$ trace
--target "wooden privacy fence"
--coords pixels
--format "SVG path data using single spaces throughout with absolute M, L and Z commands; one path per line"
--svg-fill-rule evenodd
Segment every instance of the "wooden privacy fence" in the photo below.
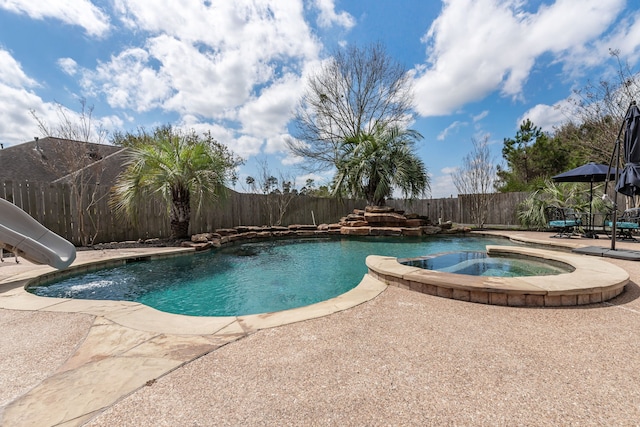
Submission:
M 440 219 L 443 221 L 452 221 L 456 223 L 467 224 L 474 224 L 470 210 L 472 196 L 468 195 L 460 195 L 456 198 L 422 199 L 413 201 L 395 200 L 388 201 L 387 204 L 396 208 L 408 212 L 417 213 L 425 216 L 435 223 Z M 490 195 L 490 201 L 485 224 L 492 225 L 513 226 L 520 225 L 517 216 L 517 206 L 526 199 L 530 193 L 526 192 L 513 192 L 511 193 L 495 193 Z
M 134 224 L 126 219 L 116 217 L 109 205 L 109 189 L 101 186 L 86 185 L 81 192 L 67 184 L 0 181 L 0 196 L 21 208 L 49 229 L 77 245 L 86 244 L 88 235 L 97 243 L 168 237 L 170 232 L 166 206 L 160 200 L 151 198 L 141 205 L 138 224 Z M 190 233 L 197 233 L 243 225 L 275 225 L 281 214 L 280 206 L 287 203 L 280 225 L 334 223 L 355 209 L 362 209 L 366 203 L 361 200 L 342 200 L 301 196 L 282 196 L 238 193 L 230 190 L 228 196 L 214 206 L 192 214 Z M 465 197 L 459 198 L 427 199 L 410 202 L 391 200 L 388 204 L 396 208 L 426 216 L 434 222 L 440 218 L 458 223 L 472 223 L 468 210 L 465 206 Z M 507 225 L 517 225 L 516 206 L 526 197 L 528 193 L 507 193 L 494 195 L 486 224 Z

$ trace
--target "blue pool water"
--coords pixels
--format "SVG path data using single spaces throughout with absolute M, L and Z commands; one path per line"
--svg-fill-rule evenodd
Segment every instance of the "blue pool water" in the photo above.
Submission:
M 525 259 L 510 257 L 490 257 L 486 252 L 474 251 L 464 251 L 436 255 L 437 256 L 406 260 L 399 260 L 401 264 L 437 271 L 477 276 L 487 276 L 510 277 L 555 275 L 574 271 L 573 267 L 563 264 L 557 264 L 550 261 L 540 261 L 530 258 Z
M 250 242 L 213 251 L 158 260 L 137 262 L 74 276 L 51 283 L 28 287 L 28 291 L 37 295 L 65 298 L 136 301 L 166 312 L 199 316 L 233 316 L 278 311 L 308 305 L 335 297 L 357 286 L 366 272 L 365 258 L 371 254 L 404 258 L 412 258 L 441 252 L 466 251 L 483 251 L 488 244 L 509 244 L 507 239 L 449 236 L 451 237 L 335 239 L 277 240 Z

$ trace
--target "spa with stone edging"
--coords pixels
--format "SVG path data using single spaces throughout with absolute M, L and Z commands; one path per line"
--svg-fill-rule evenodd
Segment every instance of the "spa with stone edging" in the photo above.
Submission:
M 629 281 L 629 274 L 621 268 L 601 260 L 562 252 L 524 247 L 500 246 L 487 246 L 487 254 L 492 255 L 527 257 L 567 264 L 576 269 L 569 273 L 547 276 L 511 277 L 491 277 L 463 275 L 429 270 L 400 264 L 396 258 L 371 255 L 365 260 L 370 275 L 386 284 L 431 295 L 464 301 L 494 305 L 532 307 L 550 307 L 583 305 L 603 302 L 611 299 L 623 292 L 625 286 Z

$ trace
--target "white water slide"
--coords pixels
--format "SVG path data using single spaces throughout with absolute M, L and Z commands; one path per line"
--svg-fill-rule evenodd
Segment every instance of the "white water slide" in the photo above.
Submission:
M 49 230 L 20 208 L 9 202 L 0 198 L 0 248 L 14 253 L 36 264 L 46 264 L 58 269 L 63 269 L 67 267 L 75 260 L 76 252 L 73 244 Z

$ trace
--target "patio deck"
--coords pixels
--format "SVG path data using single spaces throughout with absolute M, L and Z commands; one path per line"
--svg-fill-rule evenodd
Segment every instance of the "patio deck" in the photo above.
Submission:
M 118 324 L 118 320 L 96 315 L 53 311 L 0 309 L 0 417 L 3 425 L 24 425 L 25 416 L 33 416 L 37 425 L 144 425 L 491 425 L 630 425 L 640 418 L 640 332 L 640 263 L 615 259 L 605 259 L 627 271 L 632 279 L 623 294 L 608 302 L 573 308 L 519 308 L 478 304 L 441 298 L 390 287 L 368 302 L 331 315 L 268 329 L 228 329 L 225 337 L 216 340 L 209 334 L 182 335 Z M 64 376 L 98 409 L 82 411 L 82 401 L 64 405 L 62 395 L 52 393 L 35 400 L 36 393 Z M 550 233 L 499 232 L 537 244 L 551 244 L 567 250 L 584 245 L 609 245 L 608 239 L 549 239 Z M 95 387 L 99 379 L 125 385 L 142 381 L 142 385 L 109 401 Z M 640 243 L 617 242 L 620 248 L 640 249 Z M 107 368 L 108 375 L 96 375 L 96 368 Z M 16 266 L 0 266 L 0 279 L 5 271 Z

